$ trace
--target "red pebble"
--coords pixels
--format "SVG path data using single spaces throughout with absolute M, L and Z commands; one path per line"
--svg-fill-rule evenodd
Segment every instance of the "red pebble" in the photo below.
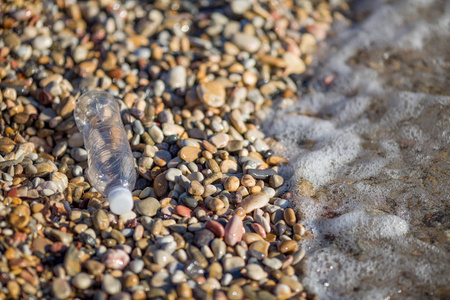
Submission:
M 8 191 L 7 196 L 8 197 L 17 197 L 18 195 L 17 189 L 16 188 L 12 188 L 12 189 Z
M 216 237 L 220 238 L 224 237 L 225 233 L 225 229 L 222 224 L 218 222 L 213 220 L 208 220 L 205 225 L 207 229 L 208 229 L 213 232 L 216 236 Z
M 186 217 L 191 217 L 192 212 L 191 209 L 188 208 L 182 205 L 177 205 L 174 210 L 174 213 L 181 216 Z

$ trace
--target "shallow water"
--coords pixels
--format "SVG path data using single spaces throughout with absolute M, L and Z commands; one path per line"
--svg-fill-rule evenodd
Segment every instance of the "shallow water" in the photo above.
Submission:
M 450 2 L 426 0 L 379 1 L 356 1 L 353 7 L 355 25 L 336 24 L 332 37 L 321 45 L 317 64 L 309 76 L 298 80 L 302 94 L 298 101 L 279 98 L 264 125 L 265 131 L 280 141 L 291 163 L 281 171 L 290 179 L 291 190 L 296 191 L 298 180 L 306 180 L 312 183 L 316 194 L 311 197 L 296 193 L 293 200 L 308 230 L 313 233 L 314 239 L 302 242 L 308 253 L 303 265 L 303 284 L 321 299 L 441 299 L 450 298 L 450 99 L 450 46 Z M 337 5 L 339 1 L 330 1 Z

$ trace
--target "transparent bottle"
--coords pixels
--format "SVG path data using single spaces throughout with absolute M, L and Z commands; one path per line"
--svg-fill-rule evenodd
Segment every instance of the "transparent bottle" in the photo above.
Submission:
M 137 177 L 134 160 L 125 129 L 122 123 L 118 103 L 113 96 L 106 92 L 102 91 L 89 91 L 81 96 L 77 103 L 74 114 L 76 123 L 80 132 L 83 137 L 85 147 L 88 153 L 88 167 L 87 176 L 91 184 L 99 192 L 108 199 L 111 211 L 116 214 L 124 214 L 130 211 L 133 207 L 133 200 L 131 191 L 134 187 Z

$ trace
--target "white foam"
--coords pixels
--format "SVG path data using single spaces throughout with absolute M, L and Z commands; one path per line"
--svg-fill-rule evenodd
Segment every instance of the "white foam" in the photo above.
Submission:
M 365 20 L 338 33 L 332 41 L 334 47 L 322 46 L 325 54 L 312 82 L 318 92 L 304 96 L 294 104 L 274 109 L 270 118 L 265 122 L 265 131 L 279 140 L 285 148 L 291 164 L 281 169 L 282 174 L 291 178 L 289 182 L 293 191 L 299 178 L 310 181 L 319 193 L 313 198 L 296 195 L 293 201 L 302 214 L 307 229 L 313 232 L 315 239 L 303 242 L 307 252 L 303 284 L 322 299 L 440 299 L 449 284 L 450 272 L 450 244 L 441 238 L 450 228 L 449 200 L 450 195 L 447 152 L 450 147 L 450 97 L 420 93 L 410 89 L 395 87 L 387 75 L 379 73 L 363 64 L 352 66 L 348 64 L 350 58 L 362 50 L 373 53 L 408 55 L 408 50 L 416 53 L 434 69 L 430 74 L 437 81 L 448 72 L 448 45 L 439 41 L 450 40 L 450 2 L 435 0 L 408 0 L 400 1 L 367 0 L 356 2 L 356 10 L 371 12 Z M 331 74 L 336 76 L 333 88 L 321 89 L 321 79 Z M 400 70 L 401 80 L 413 81 L 415 76 Z M 328 220 L 331 211 L 337 217 Z

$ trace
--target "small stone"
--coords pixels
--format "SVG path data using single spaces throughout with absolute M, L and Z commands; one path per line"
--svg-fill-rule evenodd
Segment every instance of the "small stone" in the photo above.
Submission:
M 199 247 L 200 248 L 206 245 L 207 246 L 209 246 L 210 242 L 215 238 L 215 236 L 213 232 L 207 229 L 203 229 L 195 233 L 196 234 L 194 240 L 195 245 Z
M 64 173 L 60 172 L 52 172 L 50 176 L 50 180 L 55 183 L 57 188 L 59 192 L 63 193 L 68 186 L 68 179 L 66 175 Z
M 219 149 L 226 147 L 230 139 L 229 135 L 224 133 L 219 133 L 215 135 L 210 139 L 210 140 L 213 145 Z
M 297 220 L 296 221 L 296 216 L 294 210 L 292 208 L 288 208 L 284 211 L 283 216 L 285 221 L 288 226 L 294 226 Z
M 108 250 L 103 259 L 103 261 L 107 269 L 108 268 L 118 270 L 123 270 L 126 266 L 129 263 L 130 259 L 128 255 L 125 251 L 118 249 L 112 249 Z
M 51 286 L 51 290 L 54 297 L 60 299 L 66 299 L 70 296 L 72 292 L 71 288 L 69 284 L 66 280 L 57 278 L 55 279 L 54 279 Z
M 100 230 L 105 230 L 109 227 L 110 223 L 108 216 L 108 215 L 105 210 L 100 209 L 96 209 L 98 210 L 95 210 L 92 216 L 92 218 L 93 224 L 95 229 Z
M 167 252 L 163 250 L 157 250 L 154 255 L 154 262 L 163 268 L 164 268 L 169 264 L 172 262 L 176 261 L 175 260 L 173 256 Z
M 211 249 L 213 252 L 216 259 L 220 259 L 225 255 L 226 251 L 226 245 L 224 241 L 220 239 L 216 238 L 211 243 Z
M 157 214 L 158 211 L 161 206 L 160 202 L 156 199 L 151 197 L 146 199 L 139 201 L 136 202 L 136 211 L 141 215 L 145 216 L 149 216 L 151 217 Z
M 274 293 L 278 299 L 282 300 L 289 299 L 291 295 L 291 291 L 288 285 L 280 283 L 278 284 L 277 284 L 274 290 Z
M 225 234 L 224 239 L 227 244 L 231 246 L 237 245 L 236 244 L 236 243 L 242 240 L 243 232 L 243 224 L 242 219 L 238 216 L 233 216 L 229 221 L 226 226 L 225 229 Z
M 238 256 L 231 256 L 233 257 L 229 257 L 225 258 L 223 264 L 224 272 L 232 273 L 236 273 L 240 271 L 241 269 L 245 267 L 245 260 Z
M 171 159 L 172 158 L 170 152 L 162 150 L 161 151 L 157 151 L 153 159 L 156 165 L 161 166 L 165 166 Z
M 127 276 L 126 277 L 124 281 L 124 287 L 127 288 L 133 287 L 139 284 L 139 277 L 135 274 L 131 274 Z
M 231 300 L 239 300 L 244 299 L 244 292 L 241 287 L 237 284 L 232 284 L 234 285 L 231 285 L 227 292 L 228 299 Z
M 186 80 L 187 74 L 186 69 L 182 66 L 176 66 L 169 71 L 167 78 L 166 83 L 170 88 L 175 89 L 184 89 L 186 86 Z
M 192 212 L 191 209 L 188 208 L 182 205 L 177 205 L 174 210 L 174 213 L 181 216 L 186 217 L 191 217 Z
M 224 185 L 225 190 L 230 191 L 228 192 L 233 192 L 237 190 L 238 189 L 240 185 L 240 181 L 237 177 L 233 176 L 230 176 L 225 180 Z
M 261 208 L 267 205 L 269 201 L 269 197 L 264 193 L 260 192 L 262 193 L 252 194 L 246 198 L 242 201 L 241 206 L 247 213 L 249 213 L 256 209 Z
M 211 230 L 215 235 L 216 237 L 220 238 L 224 237 L 225 233 L 225 229 L 222 224 L 214 220 L 208 220 L 205 225 L 207 229 Z
M 312 183 L 308 181 L 304 180 L 298 180 L 297 183 L 296 191 L 302 196 L 307 196 L 311 197 L 315 195 L 315 192 Z
M 261 241 L 257 241 L 251 244 L 249 248 L 249 254 L 259 260 L 265 259 L 268 255 L 268 250 L 270 245 L 271 244 L 266 241 L 262 240 Z
M 201 149 L 194 147 L 190 146 L 186 146 L 182 148 L 181 148 L 179 152 L 178 153 L 178 157 L 184 161 L 188 162 L 192 162 L 201 156 Z
M 90 259 L 84 262 L 84 267 L 88 270 L 89 274 L 94 275 L 99 275 L 103 273 L 105 269 L 105 265 L 100 262 L 95 260 Z
M 223 106 L 225 102 L 225 95 L 226 95 L 224 86 L 218 81 L 210 81 L 212 82 L 201 83 L 197 88 L 197 93 L 199 98 L 202 102 L 204 104 L 208 107 L 213 107 L 217 108 Z
M 64 260 L 64 267 L 66 271 L 69 276 L 74 276 L 81 272 L 81 267 L 78 249 L 73 245 L 70 245 L 70 246 L 65 255 Z
M 276 175 L 276 171 L 272 169 L 261 169 L 263 170 L 257 169 L 249 169 L 247 172 L 247 174 L 251 175 L 253 178 L 261 180 L 264 180 L 268 178 L 273 175 Z
M 166 181 L 167 180 L 171 182 L 177 182 L 182 174 L 181 170 L 180 170 L 176 168 L 169 168 L 165 174 Z
M 296 241 L 292 240 L 289 240 L 282 242 L 279 247 L 280 252 L 283 253 L 294 252 L 298 250 L 298 244 Z
M 40 50 L 44 50 L 49 48 L 51 47 L 53 42 L 51 37 L 47 36 L 38 36 L 32 41 L 33 48 Z
M 233 39 L 233 43 L 240 49 L 248 52 L 253 53 L 257 52 L 260 48 L 261 44 L 261 41 L 256 37 L 252 35 L 238 32 L 234 34 Z
M 283 59 L 286 65 L 286 75 L 293 74 L 291 73 L 299 74 L 304 73 L 306 69 L 306 65 L 301 59 L 299 56 L 294 54 L 290 52 L 285 52 L 283 56 Z
M 263 279 L 267 277 L 268 275 L 261 266 L 260 266 L 256 264 L 248 264 L 245 269 L 247 270 L 246 276 L 251 279 L 254 280 L 258 281 Z
M 204 193 L 205 189 L 201 183 L 195 180 L 192 180 L 190 183 L 188 191 L 190 194 L 196 196 L 200 196 Z
M 289 286 L 290 290 L 295 293 L 299 293 L 303 291 L 303 286 L 298 280 L 294 280 L 294 279 L 288 276 L 284 276 L 280 278 L 279 283 L 282 284 L 287 284 L 285 285 Z
M 278 188 L 283 185 L 284 181 L 283 177 L 282 177 L 279 175 L 275 174 L 270 177 L 269 183 L 272 188 Z
M 82 290 L 87 289 L 93 284 L 92 280 L 88 274 L 84 273 L 79 273 L 71 280 L 72 285 L 78 289 Z
M 165 195 L 167 193 L 168 187 L 168 183 L 165 177 L 165 174 L 161 173 L 163 174 L 159 174 L 155 179 L 153 183 L 153 187 L 155 191 L 155 193 L 157 197 L 161 197 Z
M 103 277 L 102 284 L 102 290 L 106 292 L 107 294 L 112 295 L 113 295 L 120 292 L 122 287 L 120 281 L 109 274 L 107 274 Z
M 282 266 L 283 263 L 278 259 L 276 258 L 267 258 L 262 261 L 263 264 L 274 270 L 279 270 Z

